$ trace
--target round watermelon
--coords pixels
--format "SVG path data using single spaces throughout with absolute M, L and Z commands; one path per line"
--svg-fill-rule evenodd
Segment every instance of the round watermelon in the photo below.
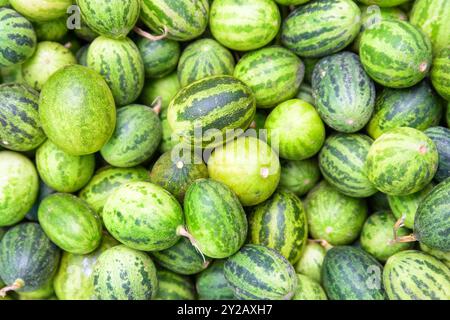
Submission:
M 431 72 L 431 79 L 434 87 L 440 95 L 448 101 L 450 101 L 450 75 L 449 77 L 450 71 L 450 46 L 443 49 L 436 54 L 433 62 L 433 66 Z
M 281 161 L 281 175 L 279 185 L 279 189 L 284 189 L 290 191 L 294 193 L 298 196 L 302 196 L 304 195 L 315 186 L 320 179 L 321 175 L 317 159 L 313 158 L 309 159 L 296 161 L 284 160 Z
M 153 41 L 143 37 L 140 37 L 137 42 L 138 47 L 144 63 L 145 74 L 147 78 L 160 78 L 166 76 L 176 69 L 180 56 L 180 44 L 176 41 L 168 39 L 164 39 Z
M 67 9 L 72 5 L 73 0 L 8 0 L 14 9 L 28 18 L 33 21 L 48 21 L 56 19 L 62 17 L 66 14 Z

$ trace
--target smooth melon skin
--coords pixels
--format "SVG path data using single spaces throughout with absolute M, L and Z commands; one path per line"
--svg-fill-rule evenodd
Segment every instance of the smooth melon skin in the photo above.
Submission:
M 95 297 L 100 300 L 148 300 L 152 299 L 156 296 L 158 289 L 158 283 L 156 269 L 154 263 L 146 253 L 129 248 L 123 245 L 119 245 L 111 248 L 103 252 L 99 257 L 94 267 L 92 276 L 94 288 Z
M 294 193 L 299 197 L 304 195 L 312 189 L 317 183 L 320 179 L 321 175 L 317 159 L 312 158 L 310 159 L 296 161 L 284 160 L 281 161 L 281 176 L 279 184 L 279 189 L 284 189 L 290 191 Z
M 41 91 L 39 107 L 39 111 L 44 131 L 51 141 L 67 153 L 73 155 L 83 155 L 95 153 L 100 150 L 113 134 L 116 122 L 116 113 L 114 99 L 110 89 L 102 77 L 94 71 L 83 66 L 75 65 L 60 70 L 53 75 L 46 83 Z
M 10 226 L 15 224 L 23 219 L 27 213 L 32 207 L 37 197 L 39 188 L 39 181 L 37 172 L 33 163 L 27 158 L 21 154 L 9 151 L 0 151 L 0 170 L 2 178 L 0 181 L 0 226 Z
M 387 295 L 390 300 L 450 300 L 450 271 L 446 265 L 434 257 L 416 250 L 408 250 L 396 254 L 388 259 L 384 268 L 383 275 L 383 282 Z
M 72 4 L 73 0 L 9 0 L 9 1 L 13 8 L 26 17 L 33 21 L 48 21 L 56 19 L 61 17 L 65 15 L 67 10 Z
M 298 286 L 292 300 L 328 300 L 326 294 L 324 290 L 319 283 L 304 275 L 297 274 L 298 282 Z
M 224 265 L 226 260 L 214 260 L 214 262 L 204 271 L 197 275 L 196 280 L 196 289 L 198 296 L 200 300 L 234 300 L 234 293 L 232 288 L 229 284 L 225 277 L 224 272 Z
M 196 296 L 195 287 L 192 279 L 186 276 L 183 276 L 167 270 L 157 270 L 158 286 L 158 291 L 155 300 L 196 300 Z
M 317 242 L 313 241 L 308 241 L 302 254 L 299 261 L 294 265 L 296 272 L 306 276 L 311 279 L 321 284 L 321 271 L 323 263 L 323 260 L 326 254 L 326 248 Z

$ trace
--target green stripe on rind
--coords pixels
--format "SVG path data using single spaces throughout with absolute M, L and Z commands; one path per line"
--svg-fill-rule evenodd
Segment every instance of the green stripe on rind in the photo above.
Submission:
M 208 0 L 143 0 L 140 17 L 143 22 L 156 33 L 162 33 L 165 26 L 168 31 L 168 38 L 173 40 L 182 41 L 187 41 L 195 38 L 201 35 L 207 27 L 209 14 L 209 4 Z
M 433 256 L 438 259 L 442 261 L 446 266 L 450 268 L 450 251 L 445 252 L 445 251 L 434 249 L 431 248 L 422 243 L 420 243 L 420 249 L 426 253 Z
M 360 17 L 361 12 L 357 5 L 351 0 L 317 0 L 300 6 L 290 14 L 284 22 L 282 29 L 282 41 L 285 46 L 293 51 L 301 57 L 322 57 L 340 51 L 353 41 L 358 34 L 361 26 Z
M 184 201 L 184 209 L 187 228 L 190 234 L 194 237 L 196 244 L 201 252 L 207 256 L 214 258 L 225 258 L 230 256 L 237 252 L 245 242 L 248 228 L 246 215 L 236 195 L 225 185 L 217 181 L 206 179 L 201 179 L 194 182 L 187 191 Z
M 292 192 L 278 191 L 271 198 L 253 209 L 249 216 L 249 235 L 250 243 L 262 245 L 278 251 L 293 264 L 297 262 L 301 256 L 306 243 L 308 233 L 306 217 L 302 202 Z
M 319 283 L 313 280 L 306 276 L 297 273 L 298 282 L 298 286 L 295 294 L 292 300 L 327 300 L 326 294 L 324 290 Z
M 298 279 L 292 266 L 284 257 L 274 250 L 263 246 L 250 244 L 245 246 L 237 253 L 226 261 L 224 268 L 225 277 L 233 288 L 235 297 L 241 300 L 290 300 L 294 296 L 298 283 Z
M 350 52 L 343 52 L 321 59 L 314 69 L 312 79 L 313 95 L 315 99 L 315 105 L 321 117 L 329 126 L 338 131 L 343 132 L 356 132 L 363 128 L 371 118 L 373 112 L 375 101 L 375 87 L 373 82 L 365 72 L 357 55 Z
M 183 276 L 166 270 L 157 270 L 158 286 L 157 296 L 156 294 L 155 300 L 195 300 L 196 298 L 195 287 L 190 277 Z
M 181 86 L 184 87 L 196 81 L 210 76 L 221 75 L 233 75 L 235 63 L 234 58 L 230 51 L 212 39 L 202 39 L 194 42 L 188 46 L 184 50 L 180 58 L 178 66 L 178 76 Z
M 234 293 L 232 288 L 229 284 L 225 277 L 224 272 L 224 268 L 225 260 L 215 260 L 207 269 L 199 274 L 196 279 L 196 288 L 200 300 L 234 300 Z
M 369 179 L 375 186 L 380 191 L 389 195 L 406 195 L 414 193 L 424 188 L 433 179 L 438 167 L 438 152 L 434 142 L 423 133 L 417 129 L 401 127 L 390 130 L 379 137 L 372 145 L 369 151 L 366 164 Z
M 360 46 L 360 58 L 365 70 L 373 80 L 387 87 L 396 88 L 404 88 L 412 86 L 421 81 L 427 74 L 430 69 L 432 61 L 432 53 L 431 44 L 428 38 L 419 30 L 407 22 L 398 20 L 386 20 L 372 26 L 365 31 L 362 36 Z
M 401 127 L 411 127 L 420 130 L 424 130 L 431 126 L 438 125 L 442 117 L 443 109 L 440 99 L 426 80 L 414 86 L 404 89 L 394 89 L 386 88 L 378 95 L 375 106 L 375 111 L 367 127 L 367 130 L 370 136 L 375 139 L 391 129 Z
M 390 300 L 450 300 L 450 270 L 441 261 L 429 255 L 413 250 L 397 253 L 389 259 L 386 264 L 383 273 L 383 281 L 387 295 Z
M 436 127 L 432 127 L 425 130 L 425 134 L 432 139 L 436 146 L 439 154 L 439 164 L 438 169 L 434 178 L 436 181 L 440 182 L 444 180 L 450 176 L 450 129 L 443 127 L 438 126 Z
M 323 176 L 329 183 L 341 192 L 349 196 L 356 197 L 369 197 L 378 191 L 369 180 L 367 176 L 365 164 L 368 152 L 373 140 L 367 136 L 362 134 L 347 134 L 339 133 L 328 138 L 319 154 L 319 165 Z
M 121 40 L 115 40 L 100 36 L 93 41 L 89 47 L 87 61 L 88 66 L 103 76 L 111 89 L 117 106 L 121 106 L 129 104 L 135 101 L 139 96 L 143 88 L 145 79 L 144 64 L 138 48 L 133 41 L 128 38 Z
M 448 101 L 450 101 L 450 46 L 445 48 L 438 52 L 433 61 L 433 66 L 431 72 L 431 79 L 434 87 L 439 94 Z
M 323 285 L 329 299 L 334 300 L 383 300 L 386 298 L 382 282 L 382 275 L 383 267 L 377 260 L 363 250 L 357 248 L 346 246 L 335 247 L 329 250 L 326 255 L 323 264 L 322 275 Z
M 176 69 L 180 56 L 180 44 L 173 40 L 167 39 L 163 39 L 156 41 L 152 41 L 146 38 L 141 37 L 137 42 L 138 47 L 144 63 L 146 77 L 151 78 L 161 78 L 169 74 Z

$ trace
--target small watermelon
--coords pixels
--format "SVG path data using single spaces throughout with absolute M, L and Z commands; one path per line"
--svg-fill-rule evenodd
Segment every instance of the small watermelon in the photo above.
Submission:
M 169 74 L 177 68 L 178 63 L 180 56 L 180 44 L 176 41 L 168 39 L 164 39 L 153 41 L 143 37 L 140 37 L 137 42 L 138 47 L 143 60 L 146 78 L 160 78 Z
M 284 160 L 281 161 L 281 176 L 279 184 L 279 189 L 284 189 L 290 191 L 294 193 L 298 196 L 303 196 L 308 192 L 319 182 L 321 175 L 317 159 L 312 158 L 310 159 L 296 161 Z
M 196 300 L 196 296 L 195 287 L 192 279 L 186 276 L 183 276 L 167 270 L 157 270 L 158 288 L 157 294 L 154 300 Z
M 309 240 L 307 243 L 301 257 L 299 261 L 294 265 L 296 272 L 306 276 L 315 281 L 321 284 L 321 272 L 324 258 L 326 254 L 326 248 L 317 242 Z
M 297 274 L 298 282 L 298 286 L 292 300 L 327 300 L 326 294 L 324 290 L 319 283 L 304 275 Z
M 436 181 L 440 182 L 444 180 L 450 176 L 450 130 L 444 127 L 436 126 L 437 127 L 432 127 L 425 130 L 425 134 L 432 139 L 436 146 L 439 154 L 439 164 L 437 172 L 434 178 Z
M 234 300 L 234 293 L 232 288 L 229 284 L 225 277 L 224 272 L 224 265 L 226 260 L 215 260 L 210 267 L 199 274 L 196 279 L 196 288 L 200 300 Z

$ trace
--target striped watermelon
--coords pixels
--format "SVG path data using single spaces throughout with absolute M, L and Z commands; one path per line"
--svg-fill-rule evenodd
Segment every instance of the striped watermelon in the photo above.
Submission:
M 450 271 L 442 262 L 431 256 L 415 250 L 409 250 L 398 253 L 390 258 L 386 264 L 383 273 L 383 282 L 386 289 L 386 293 L 390 300 L 450 300 Z
M 82 155 L 94 153 L 100 150 L 109 139 L 114 131 L 116 116 L 114 99 L 108 86 L 101 76 L 94 71 L 86 67 L 75 65 L 59 70 L 46 82 L 41 92 L 39 110 L 43 128 L 50 140 L 67 153 L 74 155 Z
M 329 250 L 326 255 L 323 264 L 322 276 L 324 289 L 331 300 L 385 300 L 385 294 L 382 283 L 382 275 L 383 267 L 376 259 L 367 253 L 360 249 L 348 246 L 335 247 Z
M 143 167 L 127 168 L 120 168 L 108 167 L 99 170 L 84 188 L 79 193 L 79 197 L 84 200 L 100 215 L 102 215 L 103 207 L 108 197 L 113 193 L 115 189 L 128 182 L 141 181 L 148 181 L 149 179 L 147 170 Z
M 21 15 L 15 11 L 6 7 L 0 7 L 0 67 L 6 67 L 23 63 L 32 56 L 35 50 L 37 40 L 35 31 L 31 23 Z
M 368 125 L 367 130 L 370 136 L 375 139 L 391 129 L 401 127 L 411 127 L 420 130 L 424 130 L 431 126 L 438 125 L 442 117 L 443 108 L 440 99 L 428 83 L 427 81 L 423 81 L 415 86 L 404 89 L 394 89 L 386 88 L 378 95 L 375 107 L 375 112 Z
M 140 18 L 153 31 L 160 34 L 165 29 L 167 30 L 168 38 L 173 40 L 182 41 L 186 41 L 191 40 L 201 35 L 207 27 L 209 14 L 209 4 L 208 0 L 143 0 Z
M 33 163 L 23 155 L 18 153 L 7 151 L 0 151 L 0 172 L 2 172 L 2 179 L 0 179 L 0 227 L 13 225 L 21 221 L 32 207 L 37 197 L 39 186 L 38 174 Z
M 328 183 L 344 194 L 353 197 L 359 197 L 364 198 L 375 194 L 377 190 L 367 177 L 366 168 L 366 160 L 368 152 L 373 140 L 367 136 L 362 134 L 349 134 L 339 133 L 328 137 L 319 155 L 319 165 L 323 176 Z
M 192 43 L 183 50 L 178 66 L 178 75 L 182 88 L 194 82 L 210 76 L 219 75 L 233 75 L 235 64 L 234 58 L 230 51 L 213 39 L 201 39 Z
M 56 19 L 62 17 L 66 14 L 67 9 L 72 5 L 73 0 L 50 0 L 52 1 L 44 0 L 9 0 L 10 3 L 15 10 L 27 17 L 33 21 L 48 21 Z
M 53 278 L 50 278 L 43 286 L 36 290 L 28 292 L 18 292 L 18 295 L 17 300 L 44 300 L 49 298 L 55 294 L 54 292 L 53 283 Z
M 222 182 L 231 188 L 238 197 L 243 206 L 252 206 L 261 203 L 269 198 L 273 193 L 277 187 L 280 179 L 280 166 L 277 154 L 264 142 L 253 137 L 241 137 L 229 143 L 224 146 L 215 150 L 208 161 L 208 169 L 210 177 L 215 180 Z
M 145 75 L 144 64 L 137 46 L 128 38 L 120 40 L 111 39 L 101 36 L 93 41 L 89 48 L 87 59 L 88 66 L 102 75 L 111 89 L 117 106 L 123 106 L 134 102 L 139 96 L 143 88 Z
M 154 251 L 167 249 L 177 243 L 179 236 L 176 229 L 184 223 L 182 208 L 175 198 L 168 192 L 159 186 L 146 182 L 129 182 L 115 189 L 108 198 L 103 209 L 103 218 L 105 226 L 112 236 L 124 244 L 131 248 L 144 251 Z
M 11 150 L 22 151 L 29 151 L 35 149 L 45 141 L 46 137 L 42 128 L 41 121 L 39 117 L 38 107 L 39 99 L 39 93 L 27 85 L 11 83 L 0 85 L 0 145 Z
M 298 282 L 298 286 L 292 300 L 327 300 L 326 294 L 324 290 L 319 283 L 306 276 L 297 273 Z
M 37 290 L 43 287 L 53 276 L 58 266 L 60 255 L 60 251 L 47 237 L 39 225 L 35 223 L 22 223 L 8 230 L 0 243 L 0 278 L 9 286 L 13 286 L 12 290 L 18 290 L 22 292 L 29 292 Z M 1 297 L 4 291 L 0 291 Z
M 420 249 L 424 252 L 435 257 L 436 258 L 442 261 L 446 266 L 450 268 L 450 251 L 445 252 L 440 250 L 432 249 L 424 244 L 422 243 L 420 243 Z
M 375 102 L 375 87 L 373 82 L 365 72 L 357 55 L 350 52 L 342 52 L 321 59 L 314 69 L 312 80 L 313 95 L 316 103 L 317 109 L 321 117 L 329 126 L 338 131 L 343 132 L 356 132 L 363 128 L 371 118 Z
M 63 41 L 69 31 L 66 24 L 67 22 L 66 16 L 61 18 L 44 22 L 36 22 L 32 24 L 35 30 L 38 41 L 53 41 L 58 42 Z
M 182 89 L 175 97 L 170 104 L 168 112 L 168 121 L 175 135 L 180 138 L 182 142 L 189 144 L 195 144 L 204 148 L 218 146 L 240 134 L 238 129 L 244 130 L 249 126 L 253 119 L 256 109 L 254 96 L 250 89 L 242 82 L 230 76 L 213 76 L 198 81 Z M 228 135 L 225 134 L 229 131 Z
M 111 248 L 102 253 L 95 264 L 92 275 L 95 295 L 98 300 L 150 300 L 156 296 L 158 288 L 158 283 L 155 265 L 147 254 L 127 247 L 123 245 L 119 245 Z
M 83 19 L 90 28 L 100 35 L 115 39 L 123 39 L 133 29 L 140 15 L 141 4 L 141 0 L 110 0 L 106 2 L 87 0 L 76 0 L 77 4 L 82 15 Z
M 301 160 L 297 161 L 283 160 L 281 162 L 281 176 L 279 186 L 280 189 L 284 189 L 290 191 L 294 193 L 298 196 L 302 196 L 304 195 L 315 186 L 320 179 L 321 175 L 317 160 L 313 158 L 311 159 Z
M 211 4 L 210 25 L 211 33 L 221 44 L 231 49 L 239 51 L 248 51 L 260 48 L 270 43 L 275 37 L 280 29 L 281 19 L 280 12 L 276 4 L 271 0 L 249 0 L 245 1 L 237 0 L 216 0 Z
M 167 249 L 160 251 L 155 251 L 151 254 L 155 262 L 159 265 L 178 274 L 185 275 L 191 275 L 196 274 L 206 269 L 212 260 L 203 256 L 202 256 L 194 246 L 190 242 L 187 238 L 181 238 L 175 245 Z
M 425 130 L 425 134 L 432 139 L 436 146 L 439 154 L 439 164 L 438 169 L 434 178 L 436 181 L 440 182 L 444 180 L 450 176 L 450 130 L 444 127 L 436 126 L 437 127 L 432 127 Z
M 102 157 L 110 164 L 117 167 L 132 167 L 140 164 L 151 158 L 157 150 L 162 136 L 162 129 L 160 120 L 156 112 L 149 107 L 142 105 L 135 104 L 120 108 L 117 112 L 117 121 L 115 131 L 109 141 L 105 144 L 101 150 Z
M 357 5 L 351 0 L 317 0 L 308 3 L 295 9 L 287 18 L 284 22 L 282 29 L 282 44 L 302 57 L 323 57 L 339 51 L 343 49 L 352 42 L 359 33 L 361 25 L 360 18 L 361 12 Z
M 379 137 L 372 145 L 369 151 L 366 162 L 368 177 L 377 189 L 389 195 L 406 195 L 414 193 L 424 188 L 433 178 L 437 170 L 439 158 L 437 149 L 433 141 L 420 131 L 412 128 L 405 127 L 401 127 L 390 130 Z
M 431 71 L 431 79 L 434 87 L 439 94 L 448 101 L 450 101 L 450 75 L 449 77 L 450 71 L 450 45 L 440 51 L 435 57 L 433 61 L 433 67 Z
M 199 274 L 196 279 L 196 288 L 200 300 L 234 300 L 234 293 L 232 288 L 229 284 L 225 277 L 224 272 L 224 268 L 225 260 L 215 260 L 209 268 Z
M 294 296 L 298 283 L 298 279 L 294 269 L 284 257 L 274 250 L 260 245 L 254 245 L 250 244 L 245 246 L 237 253 L 228 259 L 224 266 L 225 277 L 233 288 L 235 297 L 241 300 L 290 300 Z
M 77 191 L 84 187 L 89 181 L 94 173 L 95 167 L 95 155 L 75 156 L 71 156 L 60 149 L 48 139 L 36 152 L 36 164 L 40 176 L 47 186 L 59 192 L 64 192 L 69 193 Z
M 392 7 L 400 5 L 409 1 L 411 0 L 356 0 L 359 1 L 361 3 L 368 5 L 376 5 L 382 7 Z
M 325 181 L 322 181 L 313 189 L 309 193 L 305 201 L 305 207 L 307 215 L 308 225 L 309 232 L 314 239 L 323 239 L 333 245 L 343 245 L 352 243 L 359 235 L 367 215 L 367 205 L 364 199 L 352 198 L 341 193 Z
M 157 294 L 154 300 L 195 300 L 196 296 L 195 287 L 191 278 L 174 273 L 170 271 L 164 270 L 157 270 L 158 288 Z
M 38 213 L 39 223 L 49 238 L 59 247 L 65 251 L 76 254 L 87 254 L 92 252 L 100 245 L 102 234 L 102 227 L 101 220 L 91 207 L 83 200 L 69 194 L 54 194 L 46 198 L 41 202 Z
M 154 164 L 150 175 L 150 179 L 152 183 L 159 185 L 171 193 L 181 202 L 183 201 L 185 193 L 188 188 L 195 180 L 209 177 L 208 170 L 205 164 L 203 163 L 202 158 L 195 154 L 191 154 L 175 155 L 170 151 L 163 154 Z
M 360 55 L 361 61 L 366 71 L 372 79 L 384 86 L 394 88 L 404 88 L 412 86 L 421 81 L 428 73 L 430 69 L 432 61 L 432 53 L 431 44 L 429 40 L 419 29 L 405 21 L 395 20 L 386 20 L 373 25 L 372 27 L 364 31 L 360 44 Z
M 144 63 L 145 74 L 147 78 L 160 78 L 166 76 L 176 69 L 180 56 L 180 44 L 174 40 L 164 39 L 153 41 L 143 37 L 140 37 L 137 42 L 138 47 Z
M 324 246 L 314 241 L 308 241 L 303 252 L 301 257 L 299 261 L 294 265 L 296 272 L 306 276 L 315 281 L 321 284 L 321 272 L 324 258 L 326 254 L 326 250 Z
M 282 254 L 290 263 L 295 264 L 300 258 L 305 247 L 308 234 L 306 216 L 302 203 L 296 195 L 290 192 L 282 191 L 278 191 L 269 199 L 253 208 L 248 218 L 249 224 L 249 243 L 262 245 L 276 250 Z
M 157 79 L 153 79 L 150 81 L 146 81 L 139 100 L 144 104 L 150 106 L 154 104 L 157 98 L 161 98 L 161 106 L 163 110 L 167 109 L 171 101 L 179 91 L 181 87 L 178 78 L 177 74 L 178 73 L 174 72 L 162 78 Z
M 45 41 L 39 43 L 33 56 L 22 65 L 22 71 L 25 82 L 37 90 L 41 90 L 46 81 L 57 71 L 66 66 L 72 65 L 77 63 L 75 56 L 71 51 L 60 44 L 56 42 Z
M 324 142 L 325 138 L 325 127 L 318 113 L 314 107 L 308 103 L 297 99 L 293 99 L 284 102 L 273 109 L 266 120 L 265 127 L 268 131 L 268 136 L 269 142 L 273 149 L 278 151 L 281 158 L 292 160 L 303 160 L 311 157 L 318 153 Z
M 450 32 L 450 22 L 449 18 L 450 14 L 450 3 L 446 0 L 416 0 L 410 14 L 410 23 L 416 26 L 420 29 L 430 38 L 433 48 L 433 52 L 437 53 L 449 44 Z M 447 58 L 448 60 L 448 53 Z
M 314 106 L 316 103 L 313 93 L 312 87 L 308 84 L 304 82 L 303 82 L 295 98 L 305 101 Z
M 217 181 L 206 179 L 201 179 L 192 183 L 188 189 L 184 201 L 184 209 L 186 220 L 186 226 L 191 242 L 204 254 L 209 257 L 216 258 L 225 258 L 230 256 L 237 252 L 245 242 L 247 234 L 247 218 L 244 211 L 236 195 L 225 185 Z

